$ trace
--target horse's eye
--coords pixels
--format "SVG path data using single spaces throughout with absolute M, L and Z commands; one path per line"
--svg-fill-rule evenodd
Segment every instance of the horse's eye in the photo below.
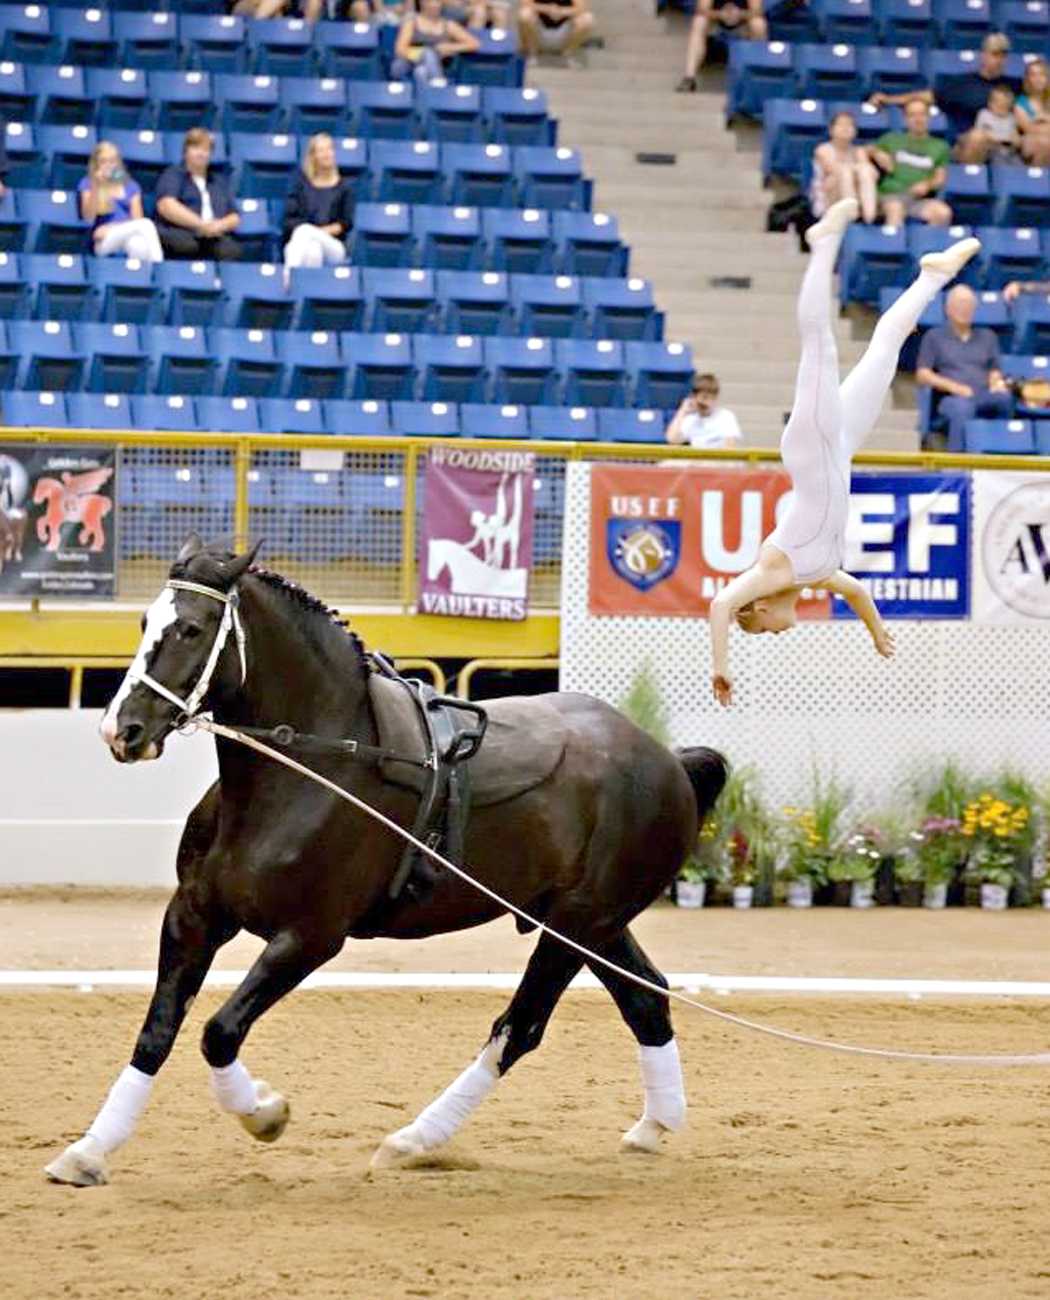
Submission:
M 145 612 L 140 618 L 140 631 L 143 635 L 146 629 L 147 619 Z
M 185 624 L 180 627 L 179 632 L 180 638 L 188 641 L 197 639 L 201 634 L 201 628 L 193 624 Z

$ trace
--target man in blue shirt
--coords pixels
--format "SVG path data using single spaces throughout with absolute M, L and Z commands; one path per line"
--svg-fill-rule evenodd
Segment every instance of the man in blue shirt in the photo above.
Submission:
M 1007 418 L 1011 409 L 1011 396 L 1000 368 L 998 339 L 992 330 L 972 327 L 977 297 L 966 285 L 956 285 L 945 300 L 946 325 L 929 330 L 921 342 L 916 371 L 916 383 L 933 389 L 936 415 L 947 422 L 949 452 L 963 452 L 966 421 L 978 415 Z
M 240 246 L 231 234 L 241 222 L 232 193 L 224 178 L 209 171 L 212 147 L 211 134 L 202 128 L 193 128 L 184 137 L 182 164 L 168 167 L 159 177 L 156 192 L 156 225 L 166 257 L 174 259 L 239 260 L 242 255 Z

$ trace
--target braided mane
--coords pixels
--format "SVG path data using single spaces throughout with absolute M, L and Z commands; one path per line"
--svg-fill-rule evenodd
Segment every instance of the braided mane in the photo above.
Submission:
M 366 677 L 370 671 L 368 655 L 363 642 L 357 633 L 342 620 L 337 610 L 327 605 L 296 582 L 282 575 L 258 565 L 253 565 L 246 571 L 272 590 L 281 594 L 305 612 L 323 615 L 349 639 L 360 661 L 363 673 Z

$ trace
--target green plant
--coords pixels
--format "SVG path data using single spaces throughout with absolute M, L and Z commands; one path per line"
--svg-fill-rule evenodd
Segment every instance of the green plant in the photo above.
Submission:
M 662 744 L 670 745 L 670 727 L 668 714 L 652 664 L 647 658 L 637 670 L 627 693 L 620 702 L 619 708 L 628 718 Z
M 832 881 L 864 882 L 873 880 L 884 855 L 878 832 L 870 828 L 855 833 L 848 838 L 828 866 L 828 878 Z
M 961 832 L 971 845 L 967 873 L 973 879 L 1009 888 L 1015 882 L 1019 856 L 1033 843 L 1032 817 L 1029 804 L 1003 797 L 991 790 L 984 790 L 964 808 Z
M 851 802 L 851 792 L 833 777 L 825 781 L 814 768 L 813 779 L 813 796 L 809 807 L 801 809 L 793 806 L 783 808 L 785 857 L 782 873 L 786 879 L 810 879 L 816 887 L 828 883 L 840 869 L 839 862 L 841 846 L 841 821 Z
M 945 816 L 927 816 L 909 836 L 905 852 L 899 857 L 896 873 L 899 880 L 915 879 L 927 886 L 932 886 L 950 883 L 959 865 L 967 860 L 968 846 L 962 831 L 962 824 L 958 818 Z

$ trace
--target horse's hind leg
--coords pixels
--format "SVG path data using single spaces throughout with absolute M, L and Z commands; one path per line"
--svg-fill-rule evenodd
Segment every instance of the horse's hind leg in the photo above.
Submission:
M 597 962 L 589 961 L 588 965 L 608 990 L 638 1042 L 645 1101 L 643 1115 L 623 1137 L 623 1148 L 634 1151 L 655 1152 L 665 1131 L 676 1131 L 684 1125 L 687 1107 L 678 1050 L 671 1023 L 668 999 L 629 980 Z M 667 988 L 667 981 L 652 964 L 628 929 L 618 937 L 598 950 L 601 955 L 625 970 L 663 988 Z
M 488 1042 L 476 1060 L 410 1124 L 385 1138 L 371 1160 L 372 1168 L 388 1168 L 422 1156 L 447 1142 L 491 1091 L 497 1081 L 521 1056 L 537 1047 L 559 999 L 584 962 L 573 950 L 543 933 L 531 957 L 522 980 L 507 1010 L 494 1023 Z
M 162 927 L 157 984 L 130 1062 L 114 1083 L 103 1106 L 85 1134 L 46 1167 L 45 1172 L 51 1181 L 82 1186 L 98 1185 L 109 1181 L 105 1158 L 129 1138 L 149 1098 L 155 1076 L 168 1057 L 185 1016 L 201 986 L 218 948 L 235 934 L 237 927 L 200 916 L 178 890 L 166 910 Z

